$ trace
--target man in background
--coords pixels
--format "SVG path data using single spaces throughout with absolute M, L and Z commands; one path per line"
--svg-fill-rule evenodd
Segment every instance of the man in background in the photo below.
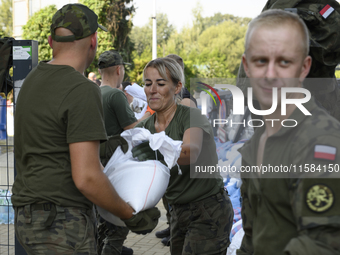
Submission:
M 127 98 L 127 100 L 130 106 L 131 102 L 132 104 L 133 99 L 134 99 L 132 95 L 128 94 L 125 90 L 127 86 L 131 86 L 132 85 L 131 82 L 127 81 L 123 82 L 122 81 L 121 87 L 122 89 L 121 90 L 123 91 Z
M 125 130 L 133 128 L 138 122 L 130 106 L 124 93 L 119 88 L 123 81 L 125 72 L 124 65 L 129 64 L 124 62 L 122 58 L 118 52 L 110 50 L 101 54 L 98 60 L 98 70 L 102 77 L 102 81 L 100 87 L 103 102 L 104 120 L 106 131 L 108 136 L 118 136 Z M 128 234 L 129 229 L 126 227 L 117 226 L 104 220 L 100 216 L 98 226 L 99 238 L 98 245 L 100 254 L 105 255 L 128 255 L 133 254 L 133 250 L 122 245 Z
M 96 74 L 94 72 L 90 72 L 88 75 L 88 79 L 94 82 L 98 85 L 100 85 L 100 80 L 98 79 L 97 78 Z
M 180 104 L 185 105 L 191 107 L 197 108 L 197 102 L 196 100 L 187 89 L 184 85 L 181 92 L 179 95 L 181 99 Z M 184 73 L 185 68 L 183 59 L 179 56 L 175 54 L 170 54 L 165 57 L 168 57 L 174 59 L 181 67 Z
M 88 75 L 88 79 L 94 82 L 96 81 L 96 77 L 97 78 L 95 73 L 94 72 L 90 72 Z

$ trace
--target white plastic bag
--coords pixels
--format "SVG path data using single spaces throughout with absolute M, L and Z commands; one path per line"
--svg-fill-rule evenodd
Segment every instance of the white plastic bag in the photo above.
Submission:
M 159 133 L 152 135 L 147 129 L 136 128 L 134 132 L 129 132 L 125 137 L 122 135 L 127 141 L 129 145 L 129 150 L 124 154 L 119 146 L 105 167 L 104 172 L 108 177 L 113 186 L 121 198 L 131 206 L 135 211 L 135 213 L 154 207 L 160 200 L 163 196 L 169 183 L 170 173 L 170 169 L 160 162 L 155 160 L 141 161 L 134 160 L 131 152 L 132 144 L 136 145 L 141 142 L 150 139 L 150 147 L 155 150 L 151 145 L 151 139 L 159 148 L 160 152 L 165 151 L 164 158 L 168 160 L 169 164 L 175 164 L 179 156 L 182 141 L 175 141 L 168 137 Z M 97 205 L 98 213 L 107 221 L 119 226 L 125 226 L 124 222 L 114 215 Z M 175 144 L 173 148 L 178 151 L 172 151 L 170 144 Z M 144 135 L 148 132 L 147 139 Z M 169 148 L 163 148 L 164 146 Z
M 108 163 L 104 170 L 104 172 L 108 177 L 113 186 L 121 198 L 131 206 L 135 211 L 135 213 L 154 207 L 160 200 L 164 194 L 168 185 L 170 175 L 169 173 L 169 169 L 160 162 L 155 160 L 151 160 L 140 162 L 132 159 L 131 151 L 128 151 L 125 155 L 119 146 Z M 98 206 L 97 208 L 100 215 L 106 220 L 118 226 L 125 226 L 125 224 L 117 217 Z

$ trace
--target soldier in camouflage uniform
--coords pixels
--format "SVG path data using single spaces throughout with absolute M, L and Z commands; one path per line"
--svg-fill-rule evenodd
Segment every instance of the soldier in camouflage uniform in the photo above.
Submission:
M 97 15 L 86 6 L 79 4 L 69 4 L 58 10 L 52 19 L 51 34 L 48 40 L 53 50 L 53 58 L 49 63 L 42 62 L 26 77 L 17 100 L 15 120 L 15 158 L 17 175 L 14 183 L 12 200 L 15 210 L 15 235 L 29 255 L 44 254 L 85 254 L 96 255 L 95 224 L 93 209 L 93 202 L 121 218 L 132 231 L 142 234 L 150 232 L 157 224 L 160 213 L 156 207 L 133 216 L 133 209 L 121 199 L 102 170 L 99 158 L 99 140 L 107 140 L 103 118 L 103 113 L 100 90 L 96 84 L 84 77 L 84 71 L 94 59 L 97 47 L 97 27 L 107 30 L 97 23 Z
M 340 204 L 338 200 L 340 194 L 339 183 L 339 173 L 329 174 L 335 166 L 339 171 L 340 159 L 340 152 L 338 148 L 340 143 L 340 123 L 317 106 L 313 98 L 303 105 L 311 115 L 306 115 L 293 104 L 287 106 L 287 115 L 282 115 L 280 103 L 282 99 L 278 96 L 277 108 L 273 113 L 263 116 L 264 120 L 277 119 L 274 123 L 265 121 L 264 126 L 258 128 L 251 139 L 239 150 L 242 155 L 242 171 L 247 168 L 269 166 L 276 167 L 285 166 L 287 171 L 268 172 L 264 174 L 253 172 L 241 172 L 242 182 L 241 192 L 242 198 L 242 211 L 243 227 L 245 232 L 238 255 L 295 254 L 303 255 L 340 254 Z M 311 58 L 308 54 L 308 31 L 304 23 L 294 14 L 280 10 L 270 10 L 262 13 L 250 23 L 246 36 L 246 49 L 242 59 L 247 76 L 262 110 L 270 109 L 273 103 L 272 96 L 273 88 L 294 87 L 302 87 L 302 83 L 310 70 Z M 281 126 L 280 122 L 286 119 L 294 119 L 298 124 L 294 127 L 288 127 L 293 125 Z M 297 99 L 305 97 L 302 93 L 290 93 L 286 98 Z
M 308 0 L 304 1 L 298 0 L 268 0 L 262 11 L 273 9 L 280 9 L 292 12 L 297 13 L 307 26 L 310 34 L 309 54 L 312 58 L 312 63 L 310 71 L 306 78 L 322 78 L 323 82 L 311 83 L 304 83 L 304 87 L 308 89 L 315 98 L 317 103 L 321 106 L 332 116 L 340 121 L 340 88 L 337 83 L 335 76 L 335 69 L 340 61 L 340 4 L 335 0 Z M 243 65 L 241 63 L 238 74 L 237 86 L 241 88 L 245 95 L 246 89 L 250 86 L 247 82 L 246 75 Z M 328 16 L 321 16 L 325 7 L 326 9 L 328 4 L 331 8 Z M 253 118 L 260 118 L 260 116 L 253 115 Z M 259 104 L 256 100 L 254 104 Z
M 128 63 L 124 63 L 122 56 L 116 51 L 110 50 L 102 53 L 98 60 L 98 70 L 102 77 L 102 81 L 100 87 L 103 103 L 104 118 L 105 128 L 108 136 L 119 136 L 118 139 L 121 139 L 120 134 L 125 130 L 133 128 L 138 123 L 124 93 L 118 89 L 122 82 L 124 77 L 125 69 L 124 65 L 131 65 Z M 105 255 L 128 255 L 133 254 L 133 250 L 122 245 L 128 234 L 129 230 L 127 227 L 117 226 L 104 220 L 102 217 L 98 216 L 98 254 Z M 101 161 L 104 167 L 106 162 Z

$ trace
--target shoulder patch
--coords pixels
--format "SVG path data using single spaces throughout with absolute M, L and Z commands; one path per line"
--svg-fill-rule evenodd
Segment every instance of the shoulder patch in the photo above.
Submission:
M 319 12 L 321 16 L 325 19 L 327 19 L 330 14 L 334 11 L 334 8 L 332 7 L 328 4 L 323 8 L 322 8 L 320 12 Z
M 326 185 L 324 184 L 315 184 L 307 190 L 306 195 L 306 200 L 307 206 L 311 211 L 315 212 L 322 213 L 330 209 L 334 203 L 334 199 L 335 199 L 333 191 Z
M 314 158 L 317 159 L 321 159 L 330 160 L 334 161 L 336 156 L 337 148 L 332 146 L 324 145 L 315 145 L 314 150 Z

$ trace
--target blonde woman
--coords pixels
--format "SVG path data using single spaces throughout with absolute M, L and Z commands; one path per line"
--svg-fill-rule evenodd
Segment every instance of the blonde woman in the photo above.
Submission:
M 177 162 L 179 166 L 172 167 L 170 181 L 165 195 L 171 207 L 170 240 L 171 254 L 175 255 L 182 254 L 225 254 L 229 243 L 229 236 L 233 221 L 233 209 L 229 198 L 223 187 L 222 179 L 219 174 L 215 175 L 209 175 L 209 177 L 197 175 L 198 178 L 190 178 L 190 170 L 196 165 L 200 166 L 217 165 L 216 145 L 214 141 L 212 128 L 206 117 L 201 115 L 200 110 L 181 105 L 176 103 L 176 96 L 181 90 L 184 83 L 184 76 L 181 67 L 175 60 L 168 58 L 159 58 L 149 62 L 144 69 L 143 76 L 148 104 L 156 113 L 139 123 L 136 127 L 143 127 L 154 133 L 164 131 L 171 139 L 183 141 L 181 154 Z M 148 143 L 143 143 L 133 149 L 133 155 L 140 160 L 155 159 L 155 153 L 150 148 Z

